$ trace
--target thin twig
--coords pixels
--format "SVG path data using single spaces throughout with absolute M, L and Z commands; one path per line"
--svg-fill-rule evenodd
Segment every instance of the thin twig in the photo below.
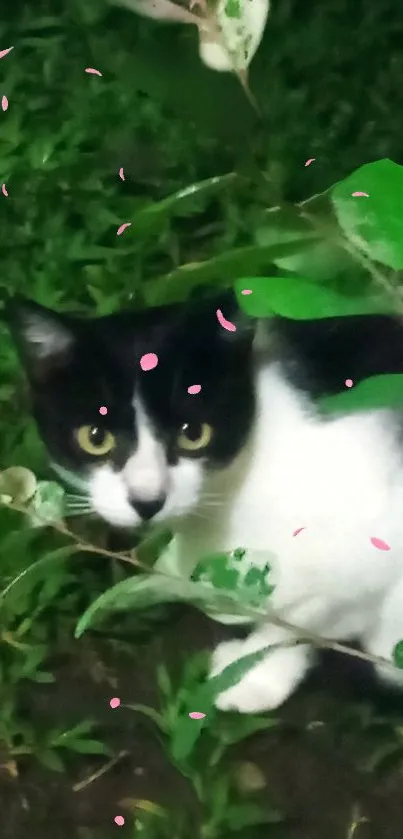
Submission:
M 98 770 L 80 782 L 76 783 L 72 788 L 73 792 L 77 792 L 82 790 L 92 783 L 97 780 L 115 766 L 119 762 L 130 754 L 130 751 L 124 750 L 114 757 Z
M 319 635 L 305 628 L 289 622 L 283 618 L 273 609 L 268 610 L 242 604 L 242 611 L 245 617 L 249 617 L 252 623 L 257 623 L 263 620 L 291 632 L 299 643 L 308 642 L 314 646 L 325 649 L 329 649 L 380 666 L 385 666 L 392 670 L 398 670 L 397 665 L 391 660 L 362 651 Z M 110 558 L 128 562 L 149 574 L 155 574 L 167 580 L 178 580 L 178 577 L 148 566 L 136 559 L 129 557 L 125 554 L 112 551 L 81 541 L 79 537 L 71 531 L 61 521 L 48 524 L 58 531 L 73 538 L 77 545 L 78 550 L 99 554 Z M 240 604 L 233 592 L 221 589 L 220 593 L 223 597 L 227 596 L 230 602 Z M 193 583 L 196 591 L 211 590 L 211 587 L 201 582 L 187 581 Z M 14 504 L 13 501 L 4 506 L 25 514 L 26 511 Z

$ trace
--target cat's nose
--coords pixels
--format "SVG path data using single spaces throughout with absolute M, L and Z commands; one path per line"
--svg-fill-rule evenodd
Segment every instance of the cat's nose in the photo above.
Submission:
M 167 498 L 164 495 L 152 500 L 144 501 L 132 496 L 133 497 L 129 497 L 129 503 L 144 521 L 152 519 L 163 507 Z

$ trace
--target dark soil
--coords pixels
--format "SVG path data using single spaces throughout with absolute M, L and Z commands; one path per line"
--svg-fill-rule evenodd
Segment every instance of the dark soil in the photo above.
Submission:
M 209 646 L 224 630 L 193 611 L 184 610 L 170 625 L 159 625 L 154 638 L 139 646 L 133 656 L 114 650 L 113 645 L 86 638 L 74 644 L 71 653 L 54 659 L 55 684 L 27 686 L 24 698 L 25 711 L 38 727 L 71 724 L 90 717 L 100 723 L 100 735 L 116 753 L 128 751 L 108 772 L 75 791 L 73 786 L 87 779 L 107 762 L 107 758 L 78 756 L 69 759 L 67 772 L 61 774 L 43 769 L 34 758 L 20 765 L 18 778 L 13 778 L 4 770 L 0 777 L 1 839 L 53 839 L 115 835 L 114 817 L 124 811 L 120 803 L 125 798 L 141 798 L 168 804 L 179 797 L 191 815 L 195 806 L 188 785 L 169 762 L 153 733 L 135 713 L 123 707 L 111 711 L 109 699 L 118 695 L 123 703 L 142 702 L 159 707 L 154 678 L 155 665 L 163 659 L 177 666 L 188 652 Z M 401 839 L 403 833 L 402 750 L 397 749 L 395 727 L 403 718 L 399 712 L 400 698 L 379 693 L 367 672 L 334 655 L 327 655 L 317 671 L 279 713 L 280 726 L 250 738 L 232 751 L 231 760 L 250 760 L 262 768 L 266 781 L 268 801 L 284 815 L 284 822 L 272 829 L 269 836 L 278 839 L 384 839 Z M 134 836 L 129 818 L 118 836 Z M 353 831 L 352 824 L 357 815 L 368 819 Z M 182 652 L 178 656 L 178 638 Z

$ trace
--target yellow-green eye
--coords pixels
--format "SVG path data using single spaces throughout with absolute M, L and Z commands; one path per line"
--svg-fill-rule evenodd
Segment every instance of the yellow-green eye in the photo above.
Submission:
M 206 423 L 187 423 L 182 426 L 181 432 L 178 438 L 178 447 L 185 452 L 195 452 L 207 447 L 211 440 L 213 433 L 212 427 Z
M 105 456 L 115 447 L 115 439 L 111 432 L 96 426 L 87 425 L 81 427 L 75 431 L 75 437 L 80 448 L 85 452 L 93 456 Z

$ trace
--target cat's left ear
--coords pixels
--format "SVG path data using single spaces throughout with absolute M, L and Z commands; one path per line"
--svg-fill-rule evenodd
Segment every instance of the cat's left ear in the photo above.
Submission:
M 16 296 L 8 303 L 5 310 L 6 319 L 23 365 L 29 378 L 37 384 L 45 382 L 48 377 L 66 364 L 70 358 L 72 349 L 76 339 L 70 319 L 21 296 Z

